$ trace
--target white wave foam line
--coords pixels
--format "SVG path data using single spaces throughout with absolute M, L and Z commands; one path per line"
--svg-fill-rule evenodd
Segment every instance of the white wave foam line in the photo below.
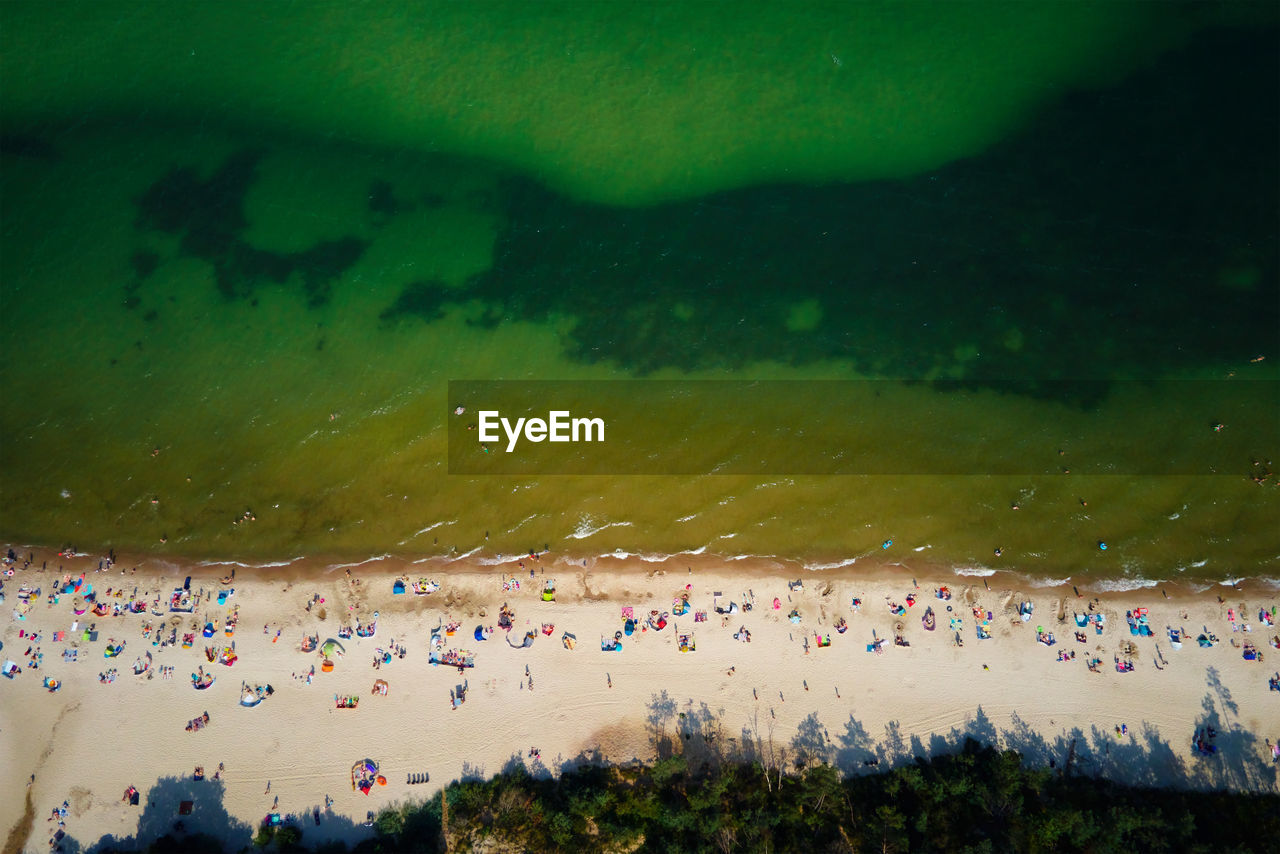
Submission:
M 1259 577 L 1254 579 L 1255 582 L 1262 585 L 1273 589 L 1280 590 L 1280 578 L 1270 577 Z
M 730 532 L 730 533 L 719 535 L 716 539 L 730 539 L 734 538 L 738 536 L 737 532 Z
M 573 533 L 569 534 L 568 537 L 574 539 L 584 539 L 609 528 L 616 527 L 630 527 L 633 523 L 627 521 L 606 523 L 597 527 L 592 527 L 590 518 L 584 518 L 579 524 Z
M 597 555 L 597 559 L 614 558 L 612 559 L 625 560 L 638 556 L 635 554 L 621 549 L 617 549 L 613 552 Z
M 269 562 L 258 564 L 245 563 L 233 560 L 221 561 L 207 561 L 197 564 L 203 567 L 228 566 L 232 566 L 256 569 L 281 567 L 290 565 L 302 559 L 301 556 L 289 560 Z
M 298 445 L 304 445 L 317 436 L 321 434 L 322 430 L 323 429 L 317 428 L 297 442 Z M 323 432 L 336 433 L 336 430 L 323 431 Z
M 994 575 L 996 570 L 983 567 L 958 567 L 953 570 L 954 574 L 962 576 L 987 577 Z
M 837 569 L 852 565 L 857 562 L 858 557 L 850 557 L 835 562 L 811 564 L 802 564 L 803 568 L 810 571 L 820 571 Z
M 529 522 L 539 518 L 542 514 L 538 513 L 534 513 L 523 519 L 512 527 L 507 529 L 506 533 L 512 533 Z
M 725 562 L 734 561 L 749 560 L 753 559 L 774 561 L 779 560 L 776 555 L 742 554 L 737 555 L 729 555 L 722 558 Z
M 332 565 L 326 568 L 326 571 L 331 571 L 339 569 L 343 569 L 352 568 L 388 559 L 392 556 L 388 553 L 367 558 L 364 560 L 352 563 L 347 563 Z
M 512 555 L 499 555 L 491 557 L 484 557 L 477 559 L 476 564 L 484 566 L 496 566 L 508 564 L 518 563 L 528 556 L 524 554 L 516 554 Z
M 927 545 L 920 546 L 913 548 L 913 552 L 920 552 L 932 548 L 931 544 L 925 544 Z
M 448 558 L 447 557 L 447 562 L 456 562 L 467 558 L 481 551 L 481 547 L 476 547 L 461 554 Z
M 416 538 L 437 528 L 456 524 L 458 520 L 440 521 L 436 522 L 421 529 L 400 542 L 399 545 L 404 545 Z
M 1134 578 L 1109 579 L 1090 584 L 1091 589 L 1098 592 L 1127 592 L 1135 590 L 1153 588 L 1161 582 L 1147 578 Z
M 1218 582 L 1220 586 L 1233 587 L 1243 581 L 1248 580 L 1244 578 L 1231 578 L 1229 577 Z
M 640 559 L 645 562 L 655 563 L 659 563 L 685 555 L 698 555 L 703 554 L 706 550 L 706 546 L 702 546 L 691 550 L 684 550 L 670 554 L 641 554 Z
M 1071 582 L 1071 577 L 1061 579 L 1045 578 L 1028 578 L 1028 585 L 1034 588 L 1048 588 L 1064 586 Z
M 698 513 L 694 513 L 678 518 L 675 522 L 680 523 L 690 521 L 698 517 L 699 515 Z
M 753 490 L 758 490 L 780 486 L 793 486 L 796 482 L 792 479 L 788 478 L 783 480 L 758 484 Z
M 410 539 L 420 536 L 436 529 L 437 528 L 444 528 L 445 525 L 457 525 L 459 520 L 453 519 L 446 521 L 433 522 L 425 528 L 419 531 L 414 531 L 410 535 Z

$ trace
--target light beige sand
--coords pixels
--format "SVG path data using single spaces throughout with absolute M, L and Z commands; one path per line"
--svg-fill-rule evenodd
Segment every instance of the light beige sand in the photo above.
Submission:
M 226 607 L 206 601 L 182 621 L 179 633 L 240 606 L 234 667 L 206 663 L 202 636 L 191 649 L 154 647 L 140 627 L 176 616 L 75 617 L 70 594 L 50 606 L 46 596 L 64 573 L 85 573 L 102 599 L 107 587 L 138 588 L 164 600 L 190 570 L 153 559 L 95 572 L 99 560 L 38 554 L 33 567 L 5 580 L 3 654 L 25 668 L 14 680 L 0 680 L 0 826 L 8 833 L 22 816 L 25 782 L 34 774 L 35 823 L 25 849 L 47 852 L 52 808 L 69 801 L 66 832 L 84 845 L 113 834 L 146 836 L 168 829 L 182 791 L 193 792 L 198 806 L 185 825 L 244 842 L 279 797 L 279 812 L 301 814 L 306 840 L 361 837 L 366 812 L 399 800 L 425 798 L 459 776 L 495 774 L 514 760 L 540 773 L 596 751 L 609 762 L 652 758 L 662 741 L 688 734 L 695 747 L 711 732 L 722 751 L 774 750 L 791 770 L 797 759 L 826 759 L 851 772 L 875 770 L 957 744 L 968 734 L 1023 750 L 1036 761 L 1073 762 L 1074 771 L 1134 781 L 1276 791 L 1278 777 L 1266 741 L 1280 737 L 1280 696 L 1266 684 L 1280 661 L 1257 614 L 1280 599 L 1273 589 L 1216 587 L 1198 594 L 1146 590 L 1102 596 L 1106 631 L 1077 644 L 1072 612 L 1090 606 L 1070 586 L 1036 589 L 1010 576 L 913 578 L 903 570 L 806 573 L 770 564 L 594 561 L 567 563 L 550 554 L 526 568 L 385 561 L 348 567 L 240 570 Z M 621 606 L 668 611 L 688 583 L 692 608 L 709 612 L 707 623 L 674 616 L 665 631 L 637 631 L 618 652 L 601 652 L 600 640 L 621 629 Z M 340 625 L 371 617 L 381 612 L 375 638 L 349 638 L 332 674 L 319 672 L 319 656 L 298 651 L 303 634 L 336 637 Z M 463 625 L 447 646 L 475 652 L 476 668 L 465 673 L 428 664 L 431 629 L 452 617 Z M 556 630 L 517 650 L 501 630 L 480 644 L 471 637 L 477 623 L 496 626 L 503 601 L 515 608 L 514 643 L 546 621 Z M 351 788 L 350 766 L 365 756 L 378 760 L 389 783 L 367 796 Z M 53 632 L 96 622 L 99 642 L 77 644 L 79 661 L 66 664 Z M 401 575 L 432 577 L 443 586 L 432 595 L 392 595 L 392 580 Z M 130 665 L 147 652 L 176 671 L 172 679 L 135 677 Z M 239 706 L 241 681 L 272 684 L 276 693 L 255 710 Z M 1192 734 L 1207 721 L 1218 729 L 1216 757 L 1194 756 Z M 41 632 L 42 668 L 27 670 L 19 630 Z M 1148 607 L 1154 638 L 1130 637 L 1124 610 Z M 713 592 L 740 605 L 752 589 L 755 608 L 725 620 L 713 612 Z M 197 570 L 191 589 L 214 596 L 226 566 Z M 42 596 L 21 622 L 13 617 L 20 586 L 42 587 Z M 222 761 L 222 780 L 153 787 L 162 776 L 188 781 L 197 764 L 211 777 Z M 993 611 L 992 640 L 977 640 L 972 606 Z M 374 650 L 393 640 L 409 652 L 374 671 Z M 1113 659 L 1126 641 L 1135 643 L 1134 673 L 1117 673 Z M 210 690 L 194 691 L 189 676 L 200 664 L 218 676 Z M 1171 623 L 1191 633 L 1182 650 L 1172 650 L 1164 628 Z M 1194 637 L 1207 625 L 1222 641 L 1212 649 L 1198 649 Z M 1249 638 L 1265 656 L 1262 663 L 1243 660 L 1238 644 Z M 467 702 L 452 711 L 448 691 L 467 679 Z M 102 658 L 108 636 L 128 643 L 119 659 Z M 900 620 L 888 608 L 914 591 L 918 600 Z M 538 595 L 546 577 L 557 582 L 557 601 L 544 604 Z M 185 723 L 207 710 L 212 723 L 200 732 L 185 732 Z M 334 694 L 361 696 L 358 709 L 335 709 Z M 328 794 L 335 801 L 318 828 L 310 816 Z M 1227 610 L 1234 607 L 1253 632 L 1232 632 Z M 1036 604 L 1031 622 L 1020 622 L 1015 609 L 1024 598 Z M 677 634 L 694 633 L 696 652 L 677 652 Z M 1035 642 L 1037 624 L 1057 634 L 1054 648 Z M 140 808 L 120 801 L 129 784 L 144 794 Z M 963 617 L 962 648 L 947 627 L 951 615 Z M 503 569 L 516 571 L 520 590 L 503 592 Z M 45 674 L 65 681 L 58 694 L 42 689 Z M 926 633 L 920 619 L 933 606 L 938 630 Z M 113 685 L 97 681 L 109 665 L 121 671 Z M 879 655 L 866 651 L 874 636 L 890 639 Z M 387 697 L 370 693 L 376 677 L 390 683 Z M 950 603 L 933 597 L 939 583 L 955 591 Z M 430 773 L 430 784 L 406 785 L 412 773 Z M 579 639 L 571 652 L 559 640 L 566 629 Z M 740 625 L 751 630 L 750 644 L 733 639 Z M 816 646 L 815 630 L 831 636 L 831 647 Z M 897 622 L 910 647 L 892 644 Z M 1101 657 L 1100 673 L 1090 673 L 1084 660 Z M 316 666 L 313 684 L 292 678 Z M 831 629 L 839 616 L 849 621 L 844 635 Z M 789 591 L 788 578 L 802 577 L 804 590 Z M 1059 651 L 1077 652 L 1075 661 L 1057 662 Z M 316 593 L 325 605 L 304 609 Z

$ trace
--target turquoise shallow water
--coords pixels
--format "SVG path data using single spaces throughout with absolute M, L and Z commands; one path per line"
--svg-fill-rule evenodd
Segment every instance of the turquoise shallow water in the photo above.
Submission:
M 638 38 L 640 23 L 598 20 L 587 6 L 498 32 L 485 48 L 422 34 L 390 38 L 376 63 L 363 35 L 340 50 L 330 30 L 340 7 L 301 22 L 284 56 L 268 50 L 281 22 L 217 16 L 208 26 L 236 29 L 237 62 L 181 65 L 177 42 L 122 58 L 127 39 L 114 29 L 76 62 L 46 35 L 62 20 L 31 5 L 6 6 L 5 77 L 30 83 L 7 102 L 2 166 L 4 319 L 21 343 L 5 360 L 0 535 L 11 540 L 260 560 L 307 555 L 516 553 L 546 545 L 576 553 L 778 555 L 822 566 L 897 556 L 971 570 L 1013 566 L 1046 578 L 1280 575 L 1274 425 L 1278 314 L 1275 29 L 1205 29 L 1177 14 L 1154 30 L 1138 7 L 1080 6 L 1065 17 L 1007 18 L 1014 6 L 969 4 L 926 31 L 880 7 L 863 24 L 864 51 L 824 48 L 822 75 L 860 71 L 880 95 L 869 99 L 792 69 L 796 44 L 758 42 L 749 65 L 736 50 L 775 13 L 741 16 L 726 30 L 682 18 L 679 34 Z M 918 432 L 880 430 L 873 451 L 890 475 L 487 476 L 448 474 L 449 379 L 858 379 L 951 380 L 950 387 L 886 385 L 903 421 L 955 423 L 953 461 L 977 438 L 1003 437 L 1044 469 L 977 465 L 931 470 Z M 580 104 L 583 75 L 626 72 L 646 68 L 648 108 L 625 86 L 606 103 Z M 413 54 L 476 71 L 441 111 L 452 70 L 428 86 L 386 58 Z M 1074 36 L 992 62 L 973 45 L 1051 26 Z M 618 46 L 616 62 L 575 67 L 545 29 L 556 25 L 570 42 L 589 34 Z M 774 410 L 742 408 L 726 440 L 791 428 Z M 336 55 L 345 70 L 328 109 L 317 109 L 317 81 L 297 72 Z M 176 26 L 159 12 L 109 7 L 136 39 Z M 1114 380 L 1193 379 L 1176 394 L 1115 394 Z M 813 6 L 799 31 L 842 39 L 839 10 Z M 688 440 L 688 426 L 669 418 L 651 429 L 668 446 Z M 126 64 L 109 93 L 88 70 L 109 60 Z M 1126 440 L 1113 472 L 1091 470 L 1120 432 Z M 974 44 L 937 50 L 947 29 L 975 34 Z M 216 47 L 205 30 L 191 32 L 195 60 Z M 483 26 L 459 16 L 442 34 Z

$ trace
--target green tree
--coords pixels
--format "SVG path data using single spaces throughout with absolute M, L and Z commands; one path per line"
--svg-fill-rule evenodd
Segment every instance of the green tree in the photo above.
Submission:
M 275 840 L 278 850 L 282 852 L 289 852 L 301 850 L 302 830 L 296 826 L 292 825 L 283 825 L 276 833 Z

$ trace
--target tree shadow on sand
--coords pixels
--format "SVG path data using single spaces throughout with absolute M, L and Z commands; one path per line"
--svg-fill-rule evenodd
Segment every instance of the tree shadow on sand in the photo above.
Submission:
M 935 757 L 962 752 L 968 742 L 1017 751 L 1026 765 L 1051 768 L 1063 774 L 1105 778 L 1129 785 L 1204 790 L 1277 791 L 1278 769 L 1260 743 L 1261 739 L 1240 724 L 1230 692 L 1221 682 L 1215 669 L 1209 668 L 1209 688 L 1197 726 L 1214 728 L 1216 753 L 1189 757 L 1173 745 L 1181 738 L 1192 739 L 1193 732 L 1166 734 L 1148 722 L 1136 722 L 1118 733 L 1095 725 L 1088 732 L 1076 727 L 1051 736 L 1037 731 L 1014 711 L 1009 727 L 998 728 L 979 706 L 963 725 L 924 737 L 905 733 L 898 721 L 888 722 L 881 737 L 874 738 L 852 713 L 833 737 L 816 711 L 802 720 L 788 746 L 796 767 L 827 761 L 845 775 L 872 774 Z M 760 753 L 760 745 L 772 743 L 773 729 L 764 732 L 756 720 L 742 727 L 739 749 L 732 758 L 749 762 L 768 762 Z
M 648 710 L 645 721 L 646 730 L 656 754 L 660 758 L 669 758 L 674 752 L 674 743 L 667 729 L 677 717 L 678 703 L 664 688 L 660 693 L 652 695 L 651 699 L 647 706 Z
M 724 709 L 714 712 L 704 701 L 695 706 L 690 700 L 683 711 L 677 712 L 677 737 L 683 742 L 682 753 L 692 766 L 700 763 L 712 766 L 718 765 L 727 755 L 725 739 L 721 723 Z
M 161 848 L 172 840 L 175 851 L 185 847 L 194 852 L 238 848 L 250 844 L 253 828 L 229 815 L 224 805 L 225 785 L 221 780 L 195 780 L 188 777 L 161 777 L 149 790 L 142 793 L 142 811 L 139 817 L 137 832 L 131 836 L 121 838 L 108 834 L 93 842 L 86 842 L 83 847 L 86 852 L 104 852 L 142 850 L 154 845 Z M 189 804 L 189 812 L 185 810 L 183 804 Z M 64 849 L 70 850 L 64 840 Z
M 256 832 L 262 831 L 231 816 L 224 807 L 225 784 L 218 780 L 197 781 L 189 777 L 163 777 L 145 794 L 136 834 L 124 838 L 106 834 L 95 841 L 80 842 L 69 837 L 62 839 L 62 851 L 90 854 L 136 851 L 200 853 L 241 850 L 252 844 Z M 355 844 L 369 836 L 369 830 L 344 816 L 335 815 L 318 802 L 293 813 L 281 812 L 281 822 L 272 834 L 282 832 L 295 841 L 306 837 L 309 846 L 328 843 Z
M 462 764 L 458 779 L 461 781 L 482 781 L 488 779 L 488 775 L 484 764 L 477 764 L 465 760 Z
M 499 773 L 504 774 L 523 774 L 535 779 L 552 779 L 558 773 L 553 769 L 564 766 L 564 758 L 559 756 L 554 760 L 548 761 L 541 755 L 541 751 L 534 747 L 527 752 L 519 752 L 511 754 L 503 764 Z
M 816 712 L 808 715 L 800 723 L 791 743 L 797 767 L 820 763 L 831 764 L 836 752 L 826 727 L 820 721 Z
M 1228 688 L 1223 684 L 1216 668 L 1210 666 L 1207 670 L 1208 692 L 1202 700 L 1202 713 L 1197 719 L 1196 730 L 1213 730 L 1216 734 L 1211 740 L 1216 750 L 1209 755 L 1193 754 L 1189 775 L 1196 788 L 1222 788 L 1257 791 L 1275 791 L 1277 787 L 1277 767 L 1260 745 L 1258 735 L 1248 730 L 1240 721 L 1239 709 Z M 1185 738 L 1192 739 L 1195 733 L 1187 733 Z

